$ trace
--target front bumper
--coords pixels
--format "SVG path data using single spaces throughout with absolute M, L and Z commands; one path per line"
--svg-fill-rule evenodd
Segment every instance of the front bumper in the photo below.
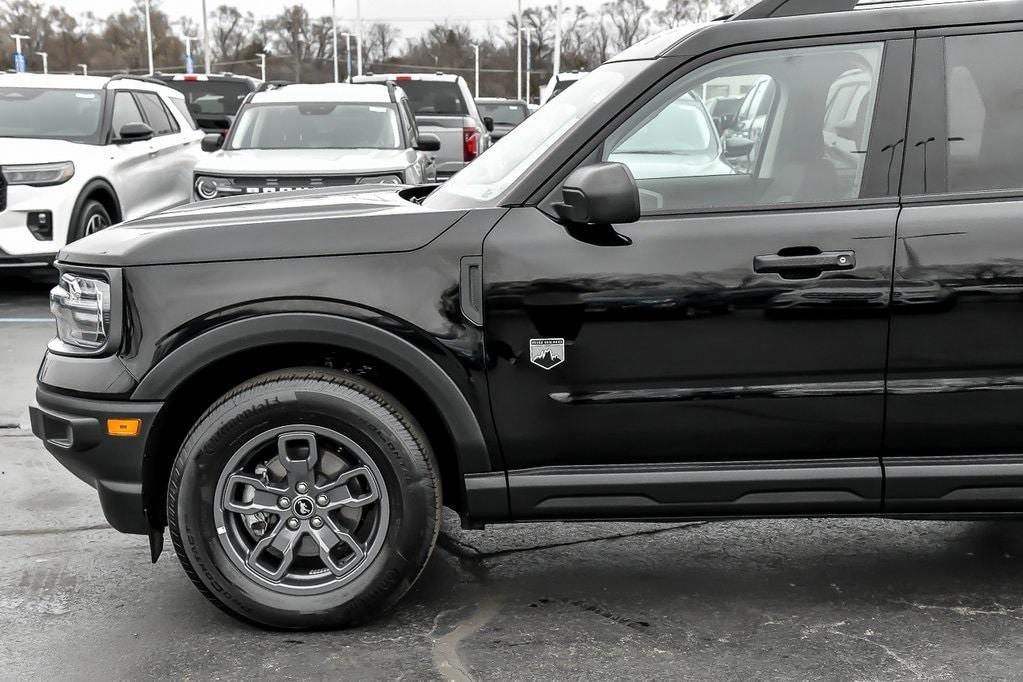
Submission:
M 163 404 L 152 402 L 122 402 L 74 397 L 38 387 L 35 400 L 30 407 L 32 433 L 42 440 L 45 447 L 62 465 L 82 480 L 96 488 L 105 517 L 116 530 L 126 533 L 148 534 L 150 529 L 143 498 L 143 463 L 146 446 L 155 418 Z M 106 419 L 141 419 L 141 430 L 136 437 L 111 436 L 106 433 Z
M 71 216 L 79 189 L 71 183 L 61 185 L 42 187 L 33 187 L 20 185 L 7 187 L 6 207 L 0 213 L 0 249 L 5 260 L 18 259 L 22 262 L 35 263 L 45 261 L 50 264 L 66 239 Z M 29 212 L 51 211 L 52 223 L 52 239 L 38 240 L 28 228 Z

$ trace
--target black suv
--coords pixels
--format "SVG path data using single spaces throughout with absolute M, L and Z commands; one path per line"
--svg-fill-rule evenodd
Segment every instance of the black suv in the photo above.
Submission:
M 1023 2 L 853 5 L 835 0 L 769 0 L 735 18 L 648 39 L 583 78 L 442 187 L 315 189 L 281 198 L 226 199 L 185 207 L 99 233 L 67 247 L 58 258 L 63 279 L 51 296 L 59 333 L 43 360 L 31 426 L 51 454 L 97 489 L 107 519 L 119 531 L 148 534 L 155 561 L 167 527 L 189 577 L 211 601 L 246 621 L 288 628 L 340 626 L 366 619 L 395 603 L 417 578 L 435 544 L 442 505 L 455 509 L 466 526 L 544 519 L 657 519 L 843 515 L 965 519 L 1023 512 L 1023 120 Z M 756 136 L 728 150 L 708 113 L 701 94 L 769 82 L 770 101 Z
M 185 96 L 190 112 L 199 128 L 208 134 L 223 133 L 231 127 L 241 105 L 250 94 L 264 86 L 263 82 L 251 77 L 229 73 L 213 74 L 171 74 L 157 73 L 153 78 L 180 92 Z

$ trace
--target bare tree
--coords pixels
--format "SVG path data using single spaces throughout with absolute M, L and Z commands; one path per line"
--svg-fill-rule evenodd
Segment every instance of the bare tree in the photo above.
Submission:
M 243 51 L 252 43 L 255 26 L 255 18 L 251 12 L 242 13 L 237 7 L 226 5 L 220 5 L 215 9 L 211 18 L 211 24 L 210 33 L 212 45 L 213 59 L 217 61 L 235 62 L 241 59 Z
M 668 0 L 665 9 L 655 13 L 655 22 L 666 28 L 670 28 L 709 21 L 718 11 L 710 0 Z
M 623 50 L 646 37 L 648 33 L 648 16 L 650 12 L 650 8 L 644 0 L 613 0 L 602 4 L 601 11 L 607 17 L 614 29 L 616 46 L 619 50 Z
M 386 62 L 390 58 L 401 38 L 401 30 L 389 23 L 377 22 L 372 24 L 364 34 L 366 45 L 365 52 L 371 62 L 378 63 Z

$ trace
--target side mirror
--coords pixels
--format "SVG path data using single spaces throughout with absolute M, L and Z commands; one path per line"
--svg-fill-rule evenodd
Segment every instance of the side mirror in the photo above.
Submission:
M 493 118 L 488 116 L 484 116 L 483 119 L 484 126 L 488 132 L 493 132 L 494 128 L 494 122 Z
M 436 152 L 440 150 L 441 146 L 441 141 L 437 135 L 430 133 L 420 133 L 417 138 L 416 143 L 414 148 L 419 151 L 430 152 Z
M 567 177 L 562 187 L 562 202 L 553 205 L 554 210 L 563 222 L 579 225 L 602 225 L 637 222 L 640 217 L 640 200 L 638 186 L 630 170 L 623 163 L 603 162 L 578 168 Z
M 221 133 L 211 133 L 206 135 L 202 138 L 201 145 L 202 151 L 207 152 L 213 152 L 218 151 L 222 147 L 224 140 L 224 135 Z
M 154 130 L 147 124 L 140 122 L 134 122 L 123 125 L 118 134 L 119 135 L 115 142 L 121 144 L 125 144 L 152 139 L 155 135 Z
M 724 153 L 724 158 L 739 158 L 747 156 L 752 152 L 755 146 L 754 141 L 742 136 L 731 136 L 725 138 Z

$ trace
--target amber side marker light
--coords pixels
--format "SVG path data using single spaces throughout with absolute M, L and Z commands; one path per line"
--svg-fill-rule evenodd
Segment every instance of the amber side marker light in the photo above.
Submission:
M 107 432 L 109 436 L 130 437 L 134 437 L 139 434 L 142 422 L 141 419 L 107 419 Z

